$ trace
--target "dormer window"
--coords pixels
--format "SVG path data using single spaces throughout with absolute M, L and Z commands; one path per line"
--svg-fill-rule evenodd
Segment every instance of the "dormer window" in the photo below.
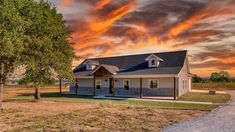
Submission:
M 87 63 L 86 65 L 86 69 L 89 70 L 93 70 L 92 65 L 93 64 Z
M 99 65 L 99 62 L 95 60 L 88 60 L 85 62 L 84 63 L 86 66 L 86 70 L 92 70 L 97 66 Z
M 148 60 L 148 66 L 151 67 L 159 67 L 160 63 L 164 60 L 159 57 L 153 54 L 152 54 L 145 59 L 147 62 Z
M 151 65 L 154 66 L 156 66 L 156 60 L 154 59 L 151 60 Z

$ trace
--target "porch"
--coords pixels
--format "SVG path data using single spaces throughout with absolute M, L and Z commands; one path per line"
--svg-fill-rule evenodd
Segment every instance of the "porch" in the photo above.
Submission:
M 90 94 L 88 95 L 92 95 L 95 97 L 112 97 L 131 98 L 154 99 L 172 99 L 176 100 L 177 94 L 177 78 L 174 76 L 155 76 L 157 75 L 151 76 L 119 76 L 114 72 L 109 69 L 112 69 L 112 66 L 108 66 L 108 68 L 104 66 L 105 67 L 100 67 L 94 70 L 94 71 L 90 77 L 85 80 L 80 78 L 81 79 L 77 78 L 75 82 L 75 94 L 88 93 Z M 157 82 L 158 88 L 149 88 L 149 80 L 158 80 Z M 81 82 L 86 82 L 86 84 L 93 84 L 88 86 L 82 85 L 81 86 Z M 83 92 L 82 91 L 81 93 L 82 89 L 84 89 Z M 79 84 L 80 81 L 80 86 Z

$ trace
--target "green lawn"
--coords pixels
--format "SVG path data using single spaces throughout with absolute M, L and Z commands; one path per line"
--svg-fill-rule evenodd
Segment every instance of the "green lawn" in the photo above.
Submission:
M 220 103 L 224 103 L 228 101 L 229 99 L 230 101 L 230 95 L 228 94 L 222 94 L 210 95 L 207 93 L 195 93 L 192 92 L 188 93 L 184 95 L 179 98 L 178 99 L 178 100 L 185 101 L 192 101 L 207 102 Z
M 52 93 L 45 93 L 41 95 L 43 100 L 63 101 L 75 101 L 93 103 L 106 103 L 118 105 L 123 105 L 133 107 L 149 107 L 166 108 L 185 109 L 190 109 L 207 110 L 211 110 L 219 106 L 215 105 L 199 104 L 187 104 L 183 103 L 165 102 L 148 101 L 138 100 L 119 100 L 101 99 L 95 99 L 91 97 L 93 96 L 79 96 L 66 94 Z M 11 99 L 18 99 L 16 100 L 23 99 L 28 99 L 26 100 L 32 99 L 33 101 L 33 97 L 30 93 L 29 95 L 21 95 Z

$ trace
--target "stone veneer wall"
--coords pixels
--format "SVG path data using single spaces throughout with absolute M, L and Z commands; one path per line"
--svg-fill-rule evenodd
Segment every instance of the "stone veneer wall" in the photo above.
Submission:
M 155 96 L 172 97 L 173 95 L 173 88 L 156 88 L 158 89 L 143 88 L 143 94 L 142 92 L 143 97 L 146 96 L 154 97 Z M 123 88 L 115 88 L 115 96 L 126 97 L 139 97 L 140 95 L 140 88 L 130 88 L 127 90 Z M 93 88 L 91 87 L 79 87 L 78 90 L 78 95 L 93 95 Z M 96 95 L 112 96 L 110 95 L 113 95 L 109 93 L 109 88 L 100 87 L 102 88 L 100 89 L 96 89 Z M 70 93 L 75 94 L 75 90 L 74 86 L 70 86 Z
M 77 92 L 79 96 L 80 95 L 93 95 L 93 88 L 91 87 L 79 87 Z M 72 84 L 70 87 L 70 92 L 71 94 L 75 94 L 76 92 L 75 93 L 75 88 Z

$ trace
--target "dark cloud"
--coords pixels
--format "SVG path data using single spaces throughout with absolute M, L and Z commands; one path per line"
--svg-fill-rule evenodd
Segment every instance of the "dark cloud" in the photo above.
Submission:
M 70 0 L 74 2 L 70 6 L 83 4 L 87 5 L 86 12 L 82 14 L 76 13 L 72 13 L 70 19 L 66 22 L 71 25 L 70 28 L 75 34 L 74 40 L 77 50 L 82 54 L 76 54 L 84 58 L 91 56 L 94 51 L 92 48 L 96 48 L 99 52 L 98 56 L 118 54 L 123 49 L 127 48 L 129 49 L 133 47 L 133 52 L 138 49 L 149 47 L 153 47 L 157 45 L 166 45 L 169 50 L 190 49 L 194 48 L 198 50 L 198 52 L 190 51 L 190 59 L 193 67 L 216 67 L 219 69 L 230 69 L 234 66 L 234 62 L 226 62 L 222 61 L 224 58 L 235 57 L 235 42 L 233 37 L 235 36 L 235 0 L 123 0 L 119 1 L 115 0 L 107 0 L 108 3 L 102 8 L 97 9 L 96 7 L 100 0 Z M 122 7 L 130 3 L 135 6 L 132 10 L 130 6 L 127 13 Z M 94 25 L 91 31 L 92 24 L 98 22 Z M 110 39 L 102 39 L 107 36 Z M 110 50 L 114 52 L 107 54 Z M 99 31 L 92 31 L 97 28 Z M 80 15 L 82 15 L 84 19 L 81 19 Z M 123 15 L 118 16 L 119 12 Z M 105 28 L 101 27 L 106 24 Z M 115 41 L 118 37 L 119 41 Z M 84 7 L 78 7 L 82 9 Z M 119 8 L 121 11 L 118 12 Z

